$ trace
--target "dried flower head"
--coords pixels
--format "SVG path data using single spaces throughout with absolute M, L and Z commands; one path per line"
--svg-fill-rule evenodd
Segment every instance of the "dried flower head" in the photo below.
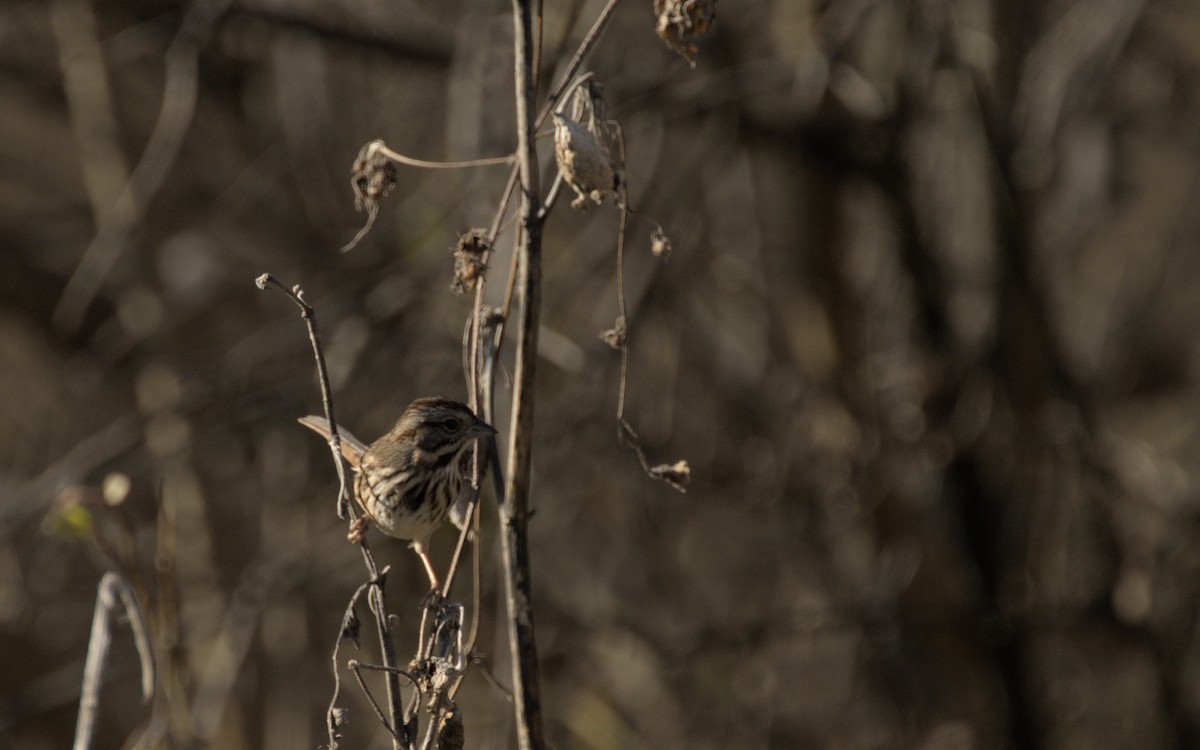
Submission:
M 485 229 L 473 228 L 458 238 L 457 246 L 454 252 L 454 276 L 450 287 L 459 295 L 475 288 L 478 279 L 482 277 L 487 267 L 483 259 L 484 255 L 492 249 Z
M 715 20 L 716 14 L 716 0 L 655 0 L 654 9 L 657 20 L 656 33 L 667 45 L 685 58 L 694 68 L 698 49 L 695 40 L 704 35 Z
M 388 193 L 396 185 L 396 171 L 393 162 L 381 152 L 382 141 L 376 140 L 368 143 L 361 149 L 352 166 L 352 186 L 355 197 L 356 210 L 373 213 L 378 210 L 379 199 Z
M 372 226 L 378 214 L 379 200 L 396 185 L 396 172 L 394 164 L 382 151 L 383 143 L 380 139 L 368 143 L 361 149 L 352 166 L 352 187 L 355 197 L 356 210 L 368 212 L 367 222 L 351 241 L 341 248 L 343 253 L 351 250 L 365 236 Z
M 654 256 L 666 259 L 670 256 L 672 245 L 662 226 L 656 227 L 651 236 L 651 251 Z
M 673 464 L 664 464 L 652 467 L 649 471 L 649 476 L 667 483 L 680 492 L 685 492 L 685 486 L 690 480 L 690 466 L 686 460 L 680 460 Z
M 617 186 L 616 178 L 607 149 L 580 123 L 560 113 L 554 113 L 555 158 L 558 168 L 564 179 L 577 195 L 571 206 L 583 211 L 589 198 L 600 205 L 605 194 L 614 191 Z
M 600 338 L 611 347 L 619 351 L 625 347 L 627 339 L 628 322 L 626 316 L 621 316 L 616 319 L 614 328 L 603 331 L 600 335 Z
M 330 709 L 328 716 L 328 723 L 331 728 L 340 728 L 346 724 L 348 716 L 348 709 L 341 707 L 334 707 Z

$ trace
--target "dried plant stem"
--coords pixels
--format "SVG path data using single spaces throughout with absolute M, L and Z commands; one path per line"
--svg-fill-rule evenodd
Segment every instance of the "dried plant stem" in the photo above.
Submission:
M 298 307 L 306 324 L 317 369 L 324 413 L 330 429 L 328 443 L 333 457 L 339 480 L 339 493 L 337 505 L 338 518 L 345 519 L 354 513 L 350 500 L 352 496 L 341 448 L 341 441 L 335 416 L 330 384 L 318 326 L 316 321 L 314 308 L 305 300 L 303 290 L 297 285 L 289 288 L 270 273 L 264 273 L 254 281 L 260 290 L 265 290 L 270 286 L 278 289 L 288 296 Z
M 558 85 L 548 98 L 546 103 L 540 112 L 535 123 L 535 127 L 540 127 L 555 108 L 588 54 L 597 42 L 616 8 L 621 0 L 609 0 L 585 36 L 565 70 Z
M 396 668 L 362 663 L 352 659 L 347 665 L 354 675 L 356 680 L 380 722 L 389 730 L 394 742 L 405 742 L 401 732 L 405 727 L 394 728 L 382 711 L 366 683 L 362 678 L 361 670 L 383 671 L 390 676 L 404 676 L 417 687 L 419 697 L 420 687 L 418 682 L 410 673 Z M 405 743 L 405 747 L 411 747 L 411 743 Z
M 620 350 L 621 361 L 620 370 L 617 416 L 618 422 L 624 422 L 628 375 L 629 346 L 628 339 L 629 321 L 624 280 L 624 255 L 629 209 L 627 180 L 622 179 L 620 186 L 620 214 L 616 248 L 616 282 L 618 306 L 618 326 L 622 332 Z M 620 164 L 625 164 L 623 133 L 618 140 L 620 147 Z
M 389 148 L 381 142 L 378 142 L 377 151 L 389 159 L 398 163 L 411 167 L 429 169 L 460 169 L 490 166 L 508 165 L 514 163 L 514 155 L 498 157 L 461 161 L 442 162 L 428 161 L 406 156 Z
M 122 576 L 111 570 L 103 576 L 99 584 L 91 634 L 85 666 L 73 750 L 86 750 L 90 747 L 96 721 L 100 689 L 104 676 L 107 652 L 111 643 L 110 623 L 112 613 L 119 601 L 129 620 L 140 660 L 143 698 L 148 701 L 155 691 L 155 671 L 153 654 L 145 621 L 132 589 Z
M 537 655 L 532 606 L 527 528 L 538 332 L 540 305 L 542 219 L 540 209 L 535 127 L 532 115 L 535 95 L 532 70 L 533 30 L 531 0 L 513 0 L 514 36 L 514 69 L 520 179 L 520 241 L 516 294 L 518 320 L 513 400 L 504 500 L 500 509 L 500 529 L 504 561 L 503 570 L 509 625 L 509 640 L 513 671 L 514 708 L 519 748 L 527 750 L 544 748 Z
M 364 537 L 358 543 L 368 574 L 368 602 L 377 624 L 386 683 L 394 750 L 400 750 L 411 747 L 415 738 L 409 736 L 409 714 L 404 710 L 396 666 L 395 650 L 389 629 L 384 584 L 387 570 L 380 572 Z M 298 285 L 287 287 L 270 273 L 264 273 L 256 279 L 256 285 L 263 290 L 271 286 L 285 293 L 300 309 L 307 326 L 317 368 L 325 415 L 330 427 L 329 443 L 339 480 L 338 514 L 340 518 L 355 517 L 357 513 L 350 499 L 352 495 L 347 472 L 340 448 L 340 441 L 334 416 L 332 394 L 314 309 L 305 299 L 303 291 Z M 331 747 L 336 747 L 334 721 L 328 722 Z M 351 601 L 351 607 L 361 592 L 361 588 Z

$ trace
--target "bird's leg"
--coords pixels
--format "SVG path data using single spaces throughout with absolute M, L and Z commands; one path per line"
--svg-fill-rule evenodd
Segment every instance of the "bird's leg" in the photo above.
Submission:
M 418 555 L 422 562 L 431 584 L 431 593 L 436 593 L 439 589 L 439 583 L 438 578 L 434 570 L 430 559 L 423 545 L 414 541 L 411 546 Z

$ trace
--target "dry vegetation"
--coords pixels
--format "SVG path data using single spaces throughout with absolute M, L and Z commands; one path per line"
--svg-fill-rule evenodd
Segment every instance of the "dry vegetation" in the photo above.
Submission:
M 612 259 L 617 208 L 559 206 L 547 224 L 531 530 L 546 732 L 558 748 L 1183 748 L 1200 744 L 1200 381 L 1197 372 L 1200 308 L 1200 7 L 1190 0 L 724 1 L 692 66 L 657 40 L 651 1 L 624 0 L 590 63 L 625 134 L 631 204 L 665 226 L 671 254 L 652 253 L 653 224 L 632 221 L 625 256 L 630 351 L 627 414 L 652 462 L 686 456 L 694 474 L 686 496 L 648 479 L 615 435 L 620 358 L 600 337 L 618 317 Z M 434 172 L 401 168 L 371 231 L 350 254 L 338 252 L 359 230 L 348 170 L 363 144 L 377 138 L 413 157 L 458 160 L 513 152 L 512 24 L 507 3 L 7 0 L 0 10 L 0 747 L 36 750 L 70 744 L 98 582 L 108 569 L 123 572 L 142 601 L 158 658 L 158 695 L 143 707 L 133 639 L 118 622 L 94 747 L 314 748 L 326 741 L 323 718 L 331 688 L 329 653 L 349 594 L 363 581 L 362 563 L 335 514 L 329 452 L 294 422 L 319 408 L 308 343 L 291 308 L 252 286 L 263 270 L 301 285 L 319 310 L 340 421 L 369 441 L 417 395 L 462 396 L 461 338 L 471 299 L 451 292 L 458 236 L 490 221 L 507 169 Z M 469 748 L 512 746 L 512 713 L 499 690 L 472 669 L 460 696 Z M 492 499 L 485 498 L 483 664 L 503 683 L 509 673 Z M 416 632 L 425 575 L 409 550 L 374 537 L 400 634 Z M 543 75 L 552 78 L 604 3 L 546 3 Z M 344 747 L 383 747 L 387 739 L 354 693 Z M 434 538 L 434 561 L 449 559 L 453 533 Z M 506 373 L 499 373 L 497 401 L 507 414 Z M 507 269 L 509 240 L 492 266 Z

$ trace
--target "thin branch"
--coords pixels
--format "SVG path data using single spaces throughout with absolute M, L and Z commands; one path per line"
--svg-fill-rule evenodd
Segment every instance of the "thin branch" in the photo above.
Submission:
M 471 663 L 480 673 L 488 683 L 502 694 L 507 701 L 511 703 L 513 700 L 513 694 L 507 687 L 503 685 L 487 666 L 486 663 L 482 657 L 474 657 Z
M 620 0 L 609 0 L 609 1 L 583 39 L 565 70 L 556 89 L 550 94 L 535 122 L 535 128 L 539 128 L 555 109 L 586 57 L 597 42 L 608 23 Z
M 314 309 L 305 299 L 303 291 L 298 284 L 289 288 L 270 273 L 264 273 L 254 281 L 260 290 L 265 290 L 270 286 L 278 289 L 288 296 L 300 309 L 302 317 L 306 323 L 317 369 L 324 413 L 329 426 L 330 434 L 328 442 L 334 461 L 339 480 L 339 493 L 337 503 L 337 514 L 340 519 L 346 519 L 354 513 L 350 500 L 352 494 L 341 448 L 341 441 L 334 413 L 331 387 Z
M 484 332 L 480 337 L 483 349 L 474 368 L 466 362 L 468 387 L 472 394 L 473 407 L 485 422 L 491 423 L 489 398 L 482 401 L 485 405 L 481 412 L 480 399 L 474 395 L 484 389 L 490 396 L 491 390 L 490 380 L 495 356 L 494 333 L 499 321 L 493 316 L 487 316 L 479 323 L 480 316 L 472 315 L 465 337 L 464 349 L 470 352 L 472 335 L 482 327 Z M 458 541 L 442 586 L 442 594 L 448 598 L 466 542 L 470 536 L 480 500 L 484 461 L 480 460 L 485 451 L 494 447 L 495 436 L 477 442 L 474 449 L 472 482 L 470 490 L 471 496 L 466 514 L 468 522 L 460 532 Z M 486 377 L 480 378 L 480 371 L 486 372 Z M 488 443 L 487 449 L 479 443 Z M 473 538 L 478 539 L 477 533 Z
M 420 685 L 414 676 L 408 672 L 392 667 L 362 663 L 353 659 L 348 662 L 347 666 L 353 673 L 361 689 L 375 712 L 377 717 L 393 737 L 393 743 L 405 741 L 384 715 L 373 695 L 361 676 L 360 669 L 372 670 L 385 672 L 389 677 L 404 676 L 417 687 L 418 693 L 420 693 Z
M 287 294 L 300 309 L 307 325 L 317 367 L 324 409 L 331 433 L 329 443 L 339 478 L 338 514 L 340 518 L 352 517 L 357 513 L 349 500 L 352 496 L 333 412 L 332 395 L 313 307 L 304 298 L 303 290 L 299 286 L 287 287 L 271 274 L 265 273 L 256 279 L 256 285 L 262 290 L 272 285 Z M 387 570 L 380 572 L 364 536 L 358 543 L 369 577 L 368 602 L 376 621 L 384 667 L 395 668 L 396 662 L 395 649 L 388 626 L 384 582 Z M 391 725 L 401 729 L 400 737 L 393 736 L 394 750 L 412 747 L 413 738 L 408 736 L 408 714 L 403 707 L 399 681 L 395 673 L 385 675 L 390 711 L 392 718 Z M 331 736 L 333 728 L 330 720 Z
M 381 141 L 374 141 L 371 145 L 380 153 L 393 161 L 411 167 L 429 169 L 459 169 L 513 164 L 515 160 L 514 154 L 501 157 L 484 158 L 472 160 L 442 162 L 428 161 L 406 156 L 389 148 Z
M 90 747 L 98 711 L 100 689 L 104 676 L 107 652 L 111 644 L 110 617 L 119 599 L 129 621 L 140 660 L 143 700 L 148 702 L 155 692 L 155 670 L 153 653 L 145 620 L 132 589 L 122 576 L 110 570 L 102 578 L 99 584 L 97 598 L 85 667 L 73 750 L 86 750 Z
M 539 212 L 539 216 L 543 217 L 547 216 L 556 202 L 561 190 L 564 180 L 563 176 L 561 172 L 556 171 L 556 175 Z
M 624 416 L 627 387 L 629 351 L 628 333 L 629 321 L 624 281 L 624 255 L 629 211 L 628 188 L 628 181 L 622 173 L 619 186 L 621 206 L 616 249 L 616 282 L 618 306 L 618 326 L 621 360 L 617 415 L 618 422 L 625 422 Z M 619 166 L 625 172 L 625 144 L 622 129 L 618 128 Z
M 494 377 L 496 357 L 496 339 L 497 329 L 504 321 L 498 315 L 492 314 L 483 319 L 484 334 L 480 339 L 485 349 L 481 356 L 478 369 L 475 374 L 477 380 L 481 383 L 479 395 L 482 419 L 490 424 L 494 418 Z M 477 541 L 472 547 L 473 579 L 473 604 L 471 612 L 471 622 L 465 644 L 461 647 L 461 654 L 471 664 L 481 625 L 482 599 L 480 546 Z M 491 465 L 494 488 L 497 498 L 503 497 L 504 486 L 496 442 L 493 436 L 486 443 L 487 456 L 481 458 L 477 453 L 474 481 L 477 487 L 482 480 L 481 468 L 485 460 Z M 471 526 L 475 541 L 479 539 L 480 525 L 480 512 L 477 504 L 471 514 Z M 446 692 L 447 699 L 452 702 L 465 676 L 464 672 L 456 677 Z
M 343 710 L 337 706 L 341 685 L 339 663 L 339 653 L 341 644 L 344 639 L 351 638 L 358 646 L 358 619 L 355 610 L 355 606 L 362 594 L 371 585 L 369 581 L 360 585 L 353 594 L 346 608 L 332 654 L 334 688 L 326 715 L 326 722 L 330 748 L 337 748 L 337 740 L 340 736 L 337 731 L 342 722 Z
M 522 750 L 540 750 L 545 746 L 541 716 L 538 664 L 532 607 L 531 577 L 527 533 L 532 446 L 537 340 L 541 299 L 541 252 L 542 226 L 535 131 L 537 126 L 531 117 L 535 96 L 531 64 L 533 33 L 530 0 L 513 0 L 515 91 L 521 192 L 520 196 L 521 234 L 516 291 L 519 318 L 511 425 L 504 500 L 500 508 L 505 587 L 513 677 L 514 708 L 519 746 Z

